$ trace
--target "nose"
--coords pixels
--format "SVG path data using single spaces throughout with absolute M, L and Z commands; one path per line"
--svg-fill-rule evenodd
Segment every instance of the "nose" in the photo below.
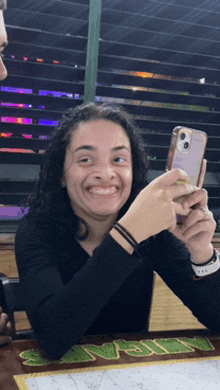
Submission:
M 115 176 L 116 175 L 114 171 L 113 167 L 108 164 L 102 163 L 100 163 L 99 167 L 95 170 L 94 175 L 95 178 L 99 180 L 105 181 L 112 180 Z
M 7 76 L 8 75 L 7 70 L 3 62 L 2 58 L 0 58 L 0 80 L 4 80 Z

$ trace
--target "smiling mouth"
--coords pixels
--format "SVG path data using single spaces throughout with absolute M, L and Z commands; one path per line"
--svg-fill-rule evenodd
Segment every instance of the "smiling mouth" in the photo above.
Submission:
M 105 196 L 109 195 L 113 195 L 117 193 L 118 191 L 118 187 L 113 186 L 109 187 L 100 187 L 96 186 L 98 187 L 91 187 L 87 189 L 90 194 L 97 195 L 105 195 Z

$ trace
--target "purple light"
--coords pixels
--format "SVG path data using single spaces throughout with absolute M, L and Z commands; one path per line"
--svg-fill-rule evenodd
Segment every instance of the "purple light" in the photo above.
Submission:
M 39 93 L 40 96 L 44 96 L 51 95 L 54 97 L 59 97 L 66 96 L 70 98 L 73 98 L 73 94 L 69 93 L 56 91 L 40 90 Z
M 40 135 L 39 138 L 41 140 L 45 140 L 49 139 L 49 136 L 45 135 Z
M 33 120 L 31 119 L 25 118 L 21 118 L 23 119 L 22 122 L 24 124 L 32 124 L 33 122 Z
M 33 93 L 33 90 L 31 89 L 24 89 L 20 88 L 6 87 L 2 86 L 1 89 L 1 91 L 16 93 L 31 94 Z
M 9 207 L 0 205 L 0 220 L 5 220 L 20 219 L 24 216 L 23 215 L 22 211 L 20 207 Z M 28 209 L 27 207 L 24 211 L 25 215 L 26 213 L 27 215 Z
M 39 93 L 37 93 L 41 96 L 48 96 L 46 95 L 51 92 L 47 91 L 39 90 Z
M 17 123 L 17 118 L 13 117 L 1 117 L 1 122 L 4 123 Z
M 38 108 L 43 109 L 45 109 L 45 106 L 38 106 Z
M 45 119 L 40 119 L 38 122 L 39 125 L 50 126 L 55 126 L 59 125 L 59 121 L 53 121 Z

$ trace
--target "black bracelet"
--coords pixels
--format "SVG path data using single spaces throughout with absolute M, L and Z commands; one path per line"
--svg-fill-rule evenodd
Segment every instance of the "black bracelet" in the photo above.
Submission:
M 129 236 L 127 236 L 125 232 L 119 228 L 119 226 L 115 224 L 114 226 L 113 224 L 113 228 L 120 233 L 131 246 L 135 249 L 136 249 L 136 244 L 133 242 L 134 241 L 130 239 Z
M 140 245 L 138 243 L 126 228 L 117 222 L 115 222 L 114 226 L 118 226 L 133 242 L 135 246 L 136 246 Z
M 139 244 L 138 243 L 130 233 L 121 225 L 117 222 L 115 222 L 115 224 L 111 227 L 113 228 L 121 234 L 129 244 L 133 247 L 135 252 L 140 259 L 142 260 L 142 258 L 138 251 Z

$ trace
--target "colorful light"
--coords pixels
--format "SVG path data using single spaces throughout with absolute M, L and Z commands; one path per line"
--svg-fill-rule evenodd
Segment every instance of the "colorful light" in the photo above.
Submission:
M 152 78 L 154 74 L 153 73 L 145 72 L 134 72 L 136 76 L 142 77 L 145 78 Z
M 33 137 L 33 135 L 29 134 L 22 134 L 23 137 L 27 139 L 32 139 Z
M 9 138 L 14 134 L 12 133 L 0 133 L 0 137 Z
M 36 154 L 33 150 L 29 149 L 25 149 L 13 148 L 0 148 L 0 152 L 16 153 L 20 153 L 25 154 L 23 153 L 30 154 Z
M 13 117 L 1 117 L 1 122 L 3 123 L 7 123 L 24 124 L 32 124 L 33 122 L 33 120 L 29 118 Z
M 11 103 L 2 102 L 1 105 L 2 106 L 8 107 L 23 108 L 32 108 L 32 105 L 27 104 L 23 104 Z

